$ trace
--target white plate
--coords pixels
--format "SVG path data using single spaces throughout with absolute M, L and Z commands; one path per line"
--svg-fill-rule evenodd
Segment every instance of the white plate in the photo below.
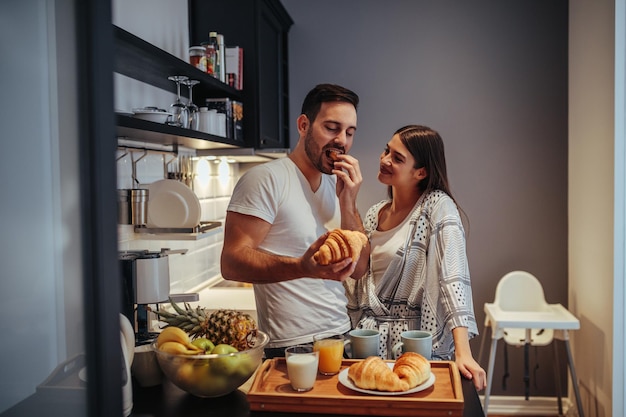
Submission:
M 84 367 L 80 369 L 78 375 L 79 379 L 83 381 L 83 382 L 87 382 L 87 369 L 88 368 Z
M 201 213 L 201 205 L 195 193 L 186 185 L 178 181 L 174 180 L 164 179 L 144 186 L 149 189 L 148 210 L 147 227 L 152 228 L 192 228 L 196 226 L 200 223 Z
M 413 393 L 425 390 L 433 385 L 435 381 L 435 375 L 431 372 L 429 379 L 424 383 L 406 391 L 397 392 L 393 392 L 363 389 L 358 387 L 349 379 L 348 374 L 348 368 L 341 370 L 338 376 L 339 382 L 346 387 L 355 391 L 374 395 L 387 396 L 391 396 L 404 395 Z M 387 364 L 392 370 L 394 363 L 391 362 L 387 362 Z

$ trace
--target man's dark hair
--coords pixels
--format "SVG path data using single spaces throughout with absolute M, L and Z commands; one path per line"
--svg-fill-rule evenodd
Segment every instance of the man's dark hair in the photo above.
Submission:
M 357 94 L 350 90 L 338 85 L 332 84 L 319 84 L 308 93 L 303 102 L 302 107 L 301 114 L 305 114 L 312 124 L 321 108 L 321 104 L 325 102 L 344 102 L 351 103 L 355 108 L 355 110 L 358 109 L 359 98 Z

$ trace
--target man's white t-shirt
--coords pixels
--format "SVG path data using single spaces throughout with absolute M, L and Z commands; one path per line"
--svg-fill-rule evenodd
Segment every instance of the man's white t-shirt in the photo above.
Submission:
M 289 158 L 283 158 L 253 167 L 243 175 L 235 187 L 227 210 L 260 218 L 272 225 L 264 241 L 259 246 L 260 250 L 279 255 L 297 257 L 301 256 L 313 242 L 328 230 L 340 227 L 340 211 L 336 191 L 336 177 L 323 174 L 320 188 L 314 193 L 305 177 Z M 254 285 L 259 328 L 270 335 L 269 347 L 280 347 L 312 342 L 314 335 L 323 332 L 346 333 L 350 328 L 350 320 L 347 314 L 345 293 L 342 282 L 312 278 L 302 278 L 276 283 Z

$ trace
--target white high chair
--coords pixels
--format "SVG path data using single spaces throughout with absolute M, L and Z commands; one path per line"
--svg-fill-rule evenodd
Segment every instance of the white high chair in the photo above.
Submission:
M 487 385 L 484 397 L 484 412 L 486 417 L 488 410 L 489 398 L 493 380 L 493 371 L 498 339 L 504 339 L 505 343 L 515 346 L 524 346 L 524 377 L 526 389 L 526 399 L 528 399 L 529 391 L 528 353 L 529 346 L 544 346 L 552 343 L 554 338 L 563 340 L 566 347 L 570 372 L 580 417 L 584 417 L 580 397 L 575 369 L 570 348 L 568 330 L 578 329 L 580 325 L 578 319 L 560 304 L 548 304 L 545 299 L 544 292 L 540 282 L 530 273 L 523 271 L 513 271 L 502 277 L 496 288 L 495 299 L 493 303 L 485 303 L 485 331 L 482 338 L 479 354 L 481 360 L 488 326 L 491 330 L 492 341 L 487 374 Z M 560 375 L 558 369 L 558 354 L 556 344 L 553 344 L 555 357 L 555 371 L 559 414 L 562 414 Z

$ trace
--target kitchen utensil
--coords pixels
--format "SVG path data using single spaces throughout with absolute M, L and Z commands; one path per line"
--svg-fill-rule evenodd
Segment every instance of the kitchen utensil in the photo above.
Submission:
M 176 83 L 177 91 L 177 99 L 170 107 L 172 115 L 172 119 L 168 123 L 174 126 L 188 128 L 189 110 L 186 105 L 182 102 L 181 97 L 180 86 L 181 82 L 186 80 L 189 78 L 186 76 L 169 76 L 168 79 Z
M 118 212 L 118 224 L 130 224 L 142 226 L 147 223 L 149 193 L 149 189 L 118 189 L 117 194 L 118 198 L 117 202 Z
M 189 97 L 187 105 L 189 116 L 187 127 L 194 130 L 199 130 L 199 110 L 198 106 L 194 104 L 193 99 L 193 87 L 200 82 L 197 80 L 185 80 L 181 82 L 187 86 L 189 91 Z
M 177 355 L 158 350 L 154 341 L 151 345 L 156 354 L 159 365 L 166 377 L 175 385 L 185 391 L 199 397 L 219 397 L 231 393 L 249 379 L 262 362 L 265 347 L 269 341 L 269 336 L 264 332 L 257 330 L 253 342 L 254 346 L 249 349 L 226 354 L 190 355 Z
M 122 314 L 120 314 L 120 339 L 122 354 L 122 387 L 123 409 L 123 414 L 125 417 L 131 414 L 133 406 L 133 400 L 131 376 L 131 368 L 134 357 L 135 337 L 134 330 L 129 320 Z
M 372 356 L 379 356 L 379 345 L 380 333 L 375 329 L 355 329 L 349 332 L 349 338 L 347 342 L 351 350 L 351 358 L 356 359 L 363 359 Z
M 131 224 L 130 195 L 130 189 L 117 189 L 117 197 L 118 219 L 118 224 Z
M 133 339 L 136 345 L 149 344 L 158 334 L 150 331 L 149 320 L 149 304 L 156 304 L 169 301 L 169 299 L 190 299 L 197 298 L 197 294 L 170 294 L 169 255 L 174 254 L 185 254 L 188 249 L 180 249 L 174 250 L 167 248 L 163 248 L 159 251 L 140 250 L 120 252 L 118 257 L 123 281 L 122 307 L 124 316 L 131 322 L 134 335 Z
M 414 330 L 401 332 L 401 341 L 394 345 L 392 349 L 393 354 L 396 359 L 404 352 L 416 352 L 430 360 L 432 355 L 432 333 L 426 331 Z
M 160 303 L 168 300 L 170 288 L 169 263 L 167 252 L 151 252 L 145 251 L 133 251 L 120 253 L 119 257 L 123 282 L 123 314 L 131 321 L 133 330 L 135 334 L 133 338 L 136 344 L 143 344 L 151 342 L 156 335 L 149 331 L 147 304 Z
M 172 113 L 166 111 L 166 110 L 155 107 L 146 107 L 142 108 L 133 109 L 133 117 L 141 119 L 151 121 L 157 123 L 166 123 L 172 115 Z
M 130 211 L 130 218 L 131 224 L 136 225 L 146 225 L 148 217 L 149 189 L 129 189 Z
M 198 198 L 194 192 L 186 185 L 176 180 L 163 179 L 144 186 L 150 191 L 150 198 L 148 202 L 148 210 L 147 227 L 152 228 L 170 228 L 193 227 L 197 226 L 200 222 L 201 214 L 201 206 Z

